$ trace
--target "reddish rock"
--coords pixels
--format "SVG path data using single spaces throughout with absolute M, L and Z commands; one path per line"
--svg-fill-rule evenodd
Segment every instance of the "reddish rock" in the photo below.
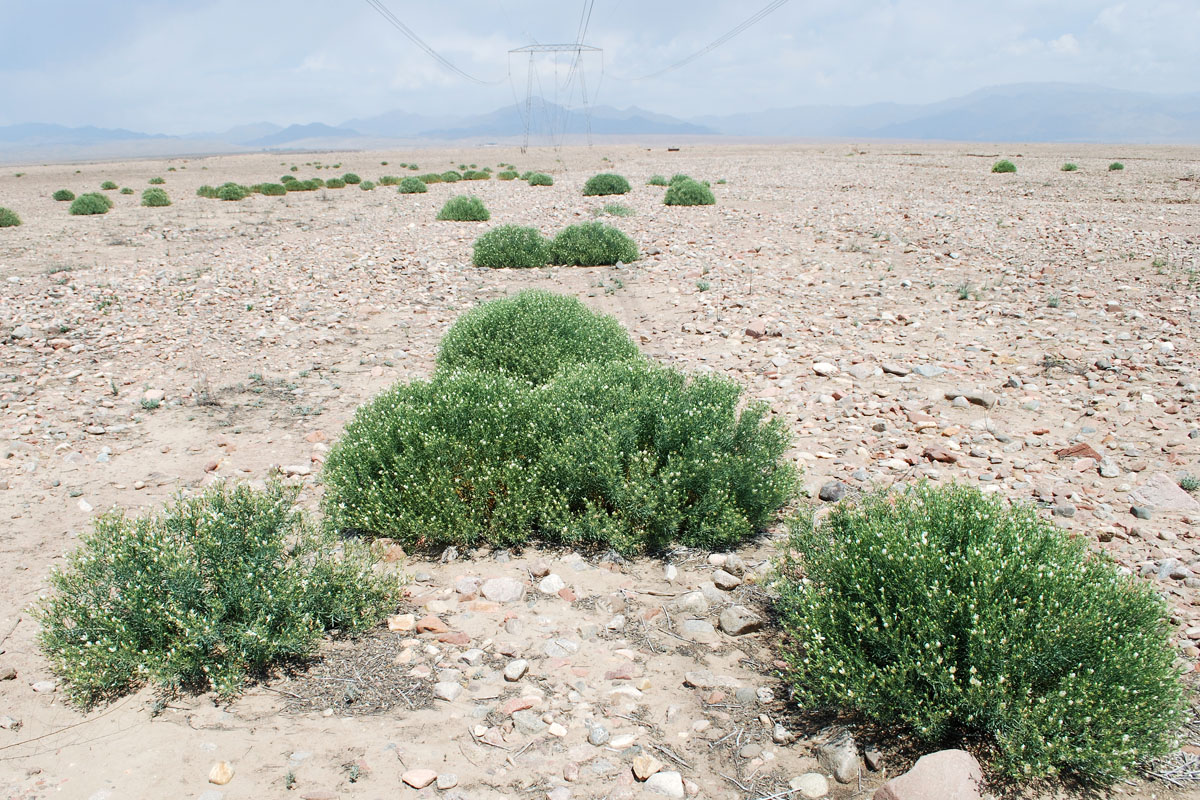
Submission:
M 964 750 L 945 750 L 921 757 L 909 772 L 886 783 L 873 795 L 875 800 L 981 800 L 982 771 L 975 758 Z
M 745 335 L 746 335 L 752 338 L 763 338 L 766 334 L 766 321 L 759 319 L 750 323 L 745 330 Z
M 577 598 L 576 594 L 568 587 L 565 587 L 557 592 L 557 594 L 560 598 L 568 602 L 575 602 Z
M 416 629 L 418 633 L 444 633 L 449 632 L 450 628 L 439 618 L 433 615 L 429 615 L 420 619 L 416 623 Z
M 501 707 L 501 712 L 506 715 L 510 715 L 518 711 L 526 710 L 532 708 L 536 702 L 534 698 L 528 697 L 516 697 L 505 702 Z
M 607 671 L 604 676 L 605 680 L 632 680 L 634 676 L 633 672 L 634 666 L 630 663 L 626 663 L 614 669 Z
M 467 645 L 470 641 L 470 636 L 463 632 L 448 632 L 437 637 L 438 642 L 456 645 Z
M 956 463 L 958 460 L 958 456 L 952 452 L 944 448 L 936 446 L 927 446 L 923 452 L 923 457 L 932 461 L 944 463 Z
M 1102 459 L 1102 455 L 1089 445 L 1085 443 L 1080 443 L 1054 451 L 1055 455 L 1061 460 L 1085 458 L 1091 458 L 1098 462 Z

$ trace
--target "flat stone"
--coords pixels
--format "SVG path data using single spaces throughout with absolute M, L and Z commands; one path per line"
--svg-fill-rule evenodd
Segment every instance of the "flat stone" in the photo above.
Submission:
M 827 779 L 818 772 L 809 772 L 789 780 L 789 787 L 802 797 L 811 800 L 817 800 L 826 796 L 829 792 L 829 784 Z
M 217 785 L 227 785 L 233 778 L 235 773 L 231 764 L 226 761 L 217 761 L 211 768 L 208 777 L 208 782 Z
M 433 689 L 434 696 L 440 699 L 448 702 L 452 702 L 461 695 L 463 688 L 459 683 L 447 682 L 439 682 L 434 684 Z
M 708 613 L 709 607 L 709 602 L 702 591 L 691 591 L 679 596 L 675 598 L 671 604 L 673 610 L 702 614 Z
M 566 586 L 565 582 L 561 577 L 552 573 L 542 578 L 538 585 L 538 591 L 543 594 L 548 595 L 555 595 Z
M 416 621 L 416 631 L 419 633 L 445 633 L 450 631 L 449 626 L 439 618 L 433 615 L 429 615 Z
M 980 786 L 983 778 L 980 766 L 972 755 L 962 750 L 946 750 L 926 755 L 919 759 L 910 771 L 888 782 L 875 792 L 873 800 L 926 800 L 931 797 L 940 800 L 981 800 Z
M 572 640 L 564 638 L 556 638 L 546 642 L 543 648 L 543 652 L 548 656 L 552 658 L 564 658 L 574 654 L 579 651 L 580 644 Z
M 1054 451 L 1059 460 L 1073 460 L 1083 458 L 1090 458 L 1097 462 L 1101 461 L 1103 457 L 1094 448 L 1087 444 L 1082 442 Z
M 1152 512 L 1148 507 L 1135 505 L 1130 508 L 1130 513 L 1136 518 L 1146 520 L 1152 519 Z
M 14 680 L 18 674 L 15 668 L 10 665 L 0 666 L 0 680 Z
M 593 724 L 589 726 L 587 736 L 589 743 L 597 747 L 602 746 L 608 742 L 610 738 L 608 730 L 601 725 L 597 724 Z
M 1155 511 L 1196 514 L 1200 514 L 1200 502 L 1185 491 L 1168 475 L 1160 472 L 1152 475 L 1145 483 L 1134 490 L 1130 496 L 1135 505 L 1147 506 Z
M 548 727 L 535 712 L 527 710 L 523 710 L 512 713 L 512 718 L 515 728 L 522 733 L 528 735 L 538 735 L 545 731 Z
M 529 662 L 524 659 L 517 659 L 508 663 L 505 667 L 503 672 L 503 676 L 506 681 L 513 682 L 519 681 L 528 672 L 529 666 Z
M 980 390 L 964 390 L 956 389 L 944 392 L 944 397 L 949 400 L 953 400 L 959 397 L 965 398 L 968 403 L 991 409 L 996 403 L 998 398 L 992 393 Z
M 525 591 L 525 584 L 512 578 L 502 577 L 485 580 L 480 587 L 480 592 L 486 599 L 499 603 L 509 603 L 516 602 L 523 598 Z
M 945 373 L 946 369 L 942 367 L 933 365 L 916 365 L 911 371 L 923 377 L 930 378 L 939 376 Z
M 388 617 L 387 621 L 388 629 L 394 632 L 408 632 L 415 629 L 416 622 L 415 615 L 411 614 L 399 614 Z
M 643 785 L 652 792 L 673 798 L 684 798 L 685 792 L 682 776 L 678 771 L 661 771 L 652 775 Z
M 663 768 L 664 764 L 652 756 L 646 754 L 642 754 L 634 757 L 632 765 L 632 770 L 635 777 L 638 781 L 645 781 Z
M 812 369 L 818 375 L 824 377 L 828 377 L 837 373 L 838 371 L 837 367 L 826 362 L 818 362 L 813 364 Z
M 749 608 L 741 605 L 735 605 L 726 609 L 720 614 L 719 623 L 722 630 L 729 635 L 736 636 L 747 634 L 760 629 L 763 624 L 761 617 Z
M 722 569 L 716 569 L 713 574 L 713 581 L 716 586 L 722 590 L 729 591 L 737 587 L 742 584 L 742 579 Z
M 883 373 L 898 376 L 904 376 L 910 374 L 913 370 L 904 365 L 894 362 L 882 362 L 881 367 Z
M 681 634 L 690 640 L 702 643 L 713 643 L 718 642 L 719 638 L 713 625 L 706 620 L 689 619 L 681 622 L 679 626 Z
M 688 687 L 702 689 L 725 688 L 735 688 L 740 685 L 737 679 L 731 676 L 719 676 L 707 670 L 685 672 L 684 685 Z
M 438 776 L 436 771 L 429 769 L 413 769 L 402 773 L 401 778 L 404 783 L 415 789 L 423 789 L 436 781 Z

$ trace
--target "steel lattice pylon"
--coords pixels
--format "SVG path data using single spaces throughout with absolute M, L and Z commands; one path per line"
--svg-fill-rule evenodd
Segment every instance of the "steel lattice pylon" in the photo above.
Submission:
M 602 53 L 602 49 L 580 43 L 567 43 L 565 44 L 534 44 L 510 50 L 509 55 L 529 53 L 529 63 L 527 69 L 525 112 L 523 116 L 524 137 L 521 152 L 524 153 L 528 150 L 532 113 L 533 81 L 535 72 L 534 59 L 535 55 L 545 53 L 575 53 L 577 62 L 584 52 Z M 587 141 L 591 144 L 590 116 L 587 112 L 587 96 L 586 83 L 581 71 L 580 77 L 587 129 Z

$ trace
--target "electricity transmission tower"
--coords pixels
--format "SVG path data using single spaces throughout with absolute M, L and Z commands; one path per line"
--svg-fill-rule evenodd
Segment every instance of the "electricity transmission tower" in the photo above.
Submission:
M 602 49 L 580 43 L 566 44 L 535 44 L 509 50 L 510 58 L 515 54 L 529 54 L 527 72 L 523 119 L 524 136 L 521 152 L 525 153 L 528 148 L 532 121 L 533 85 L 536 74 L 535 57 L 539 54 L 553 54 L 555 61 L 555 69 L 554 88 L 556 101 L 558 91 L 557 60 L 560 53 L 574 53 L 574 58 L 566 79 L 565 90 L 569 99 L 571 82 L 577 72 L 579 76 L 582 102 L 586 122 L 587 144 L 591 145 L 590 113 L 585 73 L 579 66 L 584 53 L 593 53 L 602 54 Z M 550 133 L 553 139 L 553 128 L 551 124 Z M 601 71 L 603 71 L 603 63 L 601 59 Z M 544 95 L 541 102 L 545 105 Z

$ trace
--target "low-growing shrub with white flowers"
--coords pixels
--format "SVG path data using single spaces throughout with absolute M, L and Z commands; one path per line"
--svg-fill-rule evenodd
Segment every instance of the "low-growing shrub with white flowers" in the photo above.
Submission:
M 779 577 L 781 621 L 786 635 L 784 650 L 797 700 L 808 707 L 853 709 L 881 723 L 899 724 L 935 747 L 956 740 L 982 740 L 991 750 L 991 766 L 998 775 L 1026 779 L 1068 774 L 1089 782 L 1111 785 L 1145 760 L 1166 753 L 1182 716 L 1182 690 L 1171 646 L 1166 605 L 1148 584 L 1118 571 L 1115 565 L 1025 506 L 1011 506 L 965 486 L 938 488 L 923 484 L 900 493 L 875 493 L 856 503 L 839 505 L 818 525 L 804 519 L 794 526 Z
M 327 459 L 322 476 L 326 489 L 323 506 L 326 522 L 336 532 L 391 537 L 416 547 L 483 544 L 518 546 L 530 540 L 615 549 L 625 553 L 657 551 L 677 542 L 691 547 L 727 548 L 768 525 L 798 489 L 796 471 L 782 457 L 790 442 L 785 426 L 760 403 L 742 407 L 739 385 L 711 376 L 694 377 L 646 361 L 613 319 L 592 314 L 575 299 L 531 291 L 472 310 L 448 332 L 433 380 L 399 384 L 359 409 Z
M 311 655 L 327 628 L 352 633 L 371 627 L 396 604 L 400 581 L 377 574 L 366 543 L 342 540 L 312 525 L 294 505 L 297 490 L 273 483 L 263 491 L 217 484 L 196 497 L 177 500 L 160 513 L 132 518 L 116 511 L 100 516 L 62 569 L 50 575 L 52 593 L 39 604 L 40 645 L 73 701 L 86 708 L 151 683 L 169 691 L 210 689 L 226 699 L 237 694 L 247 678 L 277 662 Z

